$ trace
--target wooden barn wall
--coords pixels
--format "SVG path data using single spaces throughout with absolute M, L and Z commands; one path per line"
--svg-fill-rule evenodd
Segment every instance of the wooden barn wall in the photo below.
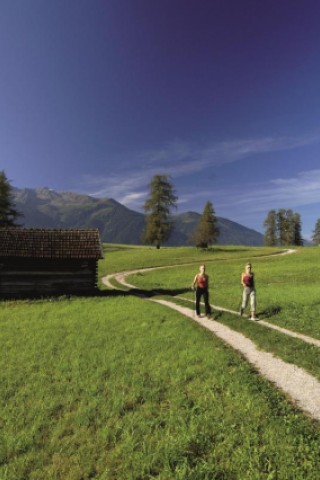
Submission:
M 8 258 L 0 258 L 0 295 L 4 297 L 32 295 L 78 294 L 92 292 L 97 286 L 97 261 L 89 259 L 42 259 Z

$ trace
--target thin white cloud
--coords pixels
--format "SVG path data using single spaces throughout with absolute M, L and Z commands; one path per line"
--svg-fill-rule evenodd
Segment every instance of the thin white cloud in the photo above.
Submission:
M 307 171 L 303 171 L 296 175 L 289 178 L 275 178 L 262 183 L 247 185 L 245 189 L 240 185 L 231 184 L 222 188 L 216 187 L 214 191 L 204 190 L 198 190 L 194 192 L 186 191 L 179 198 L 180 206 L 189 210 L 201 211 L 206 201 L 211 200 L 218 216 L 227 218 L 254 229 L 263 232 L 263 224 L 268 212 L 272 209 L 278 210 L 280 208 L 291 209 L 301 214 L 301 209 L 306 213 L 306 208 L 309 213 L 302 216 L 303 236 L 309 239 L 317 217 L 318 206 L 320 206 L 320 168 Z M 190 204 L 195 207 L 190 208 Z
M 320 169 L 300 172 L 296 177 L 284 178 L 279 178 L 273 179 L 266 183 L 254 186 L 241 192 L 234 193 L 230 192 L 231 197 L 230 201 L 242 208 L 249 208 L 253 211 L 264 211 L 273 208 L 293 208 L 320 203 Z
M 102 175 L 97 176 L 91 175 L 84 175 L 82 178 L 82 182 L 90 195 L 98 197 L 104 197 L 113 198 L 120 201 L 127 197 L 132 199 L 137 198 L 146 192 L 140 190 L 145 185 L 146 179 L 144 172 L 130 172 L 126 171 L 126 173 L 121 173 L 104 176 Z
M 214 206 L 216 211 L 219 216 L 225 217 L 259 231 L 263 232 L 263 223 L 269 211 L 272 209 L 278 210 L 280 208 L 291 209 L 299 213 L 301 209 L 308 209 L 309 212 L 317 212 L 320 204 L 320 169 L 300 172 L 297 176 L 286 178 L 276 178 L 264 183 L 248 185 L 245 190 L 234 185 L 231 185 L 223 190 L 215 189 L 214 196 L 215 197 Z M 316 214 L 313 219 L 311 213 L 302 217 L 303 234 L 306 238 L 310 238 L 311 232 L 317 219 Z M 194 201 L 204 203 L 209 197 L 207 192 L 206 191 L 201 199 L 198 193 Z
M 128 158 L 113 162 L 113 173 L 99 176 L 85 175 L 82 179 L 83 188 L 92 196 L 113 198 L 131 208 L 140 208 L 147 193 L 148 185 L 153 175 L 162 173 L 170 175 L 175 178 L 200 172 L 210 167 L 218 166 L 239 161 L 250 156 L 271 152 L 290 150 L 314 144 L 320 142 L 320 134 L 295 137 L 282 137 L 274 138 L 270 137 L 257 139 L 237 140 L 217 143 L 204 147 L 200 147 L 187 142 L 177 140 L 166 144 L 158 150 L 151 150 L 133 154 Z M 254 186 L 249 193 L 240 192 L 237 196 L 233 189 L 230 199 L 235 197 L 237 204 L 247 207 L 254 204 L 254 208 L 262 210 L 273 201 L 279 202 L 300 197 L 302 202 L 311 201 L 313 195 L 319 196 L 314 172 L 309 175 L 305 172 L 295 179 L 275 179 L 265 185 L 260 185 L 255 192 Z M 190 186 L 190 192 L 180 195 L 179 204 L 187 204 L 191 198 L 206 196 L 211 192 L 193 192 Z M 215 198 L 219 198 L 219 194 L 215 190 Z M 306 185 L 305 190 L 300 184 Z M 227 198 L 224 191 L 223 199 Z
M 142 204 L 147 194 L 148 193 L 144 191 L 142 192 L 129 194 L 122 197 L 120 204 L 121 203 L 123 203 L 125 205 L 130 205 L 137 204 L 137 202 L 140 206 Z
M 172 176 L 177 176 L 202 171 L 204 168 L 232 163 L 254 155 L 271 152 L 291 150 L 320 142 L 320 134 L 315 134 L 311 135 L 305 135 L 298 137 L 284 137 L 274 138 L 270 137 L 257 139 L 239 140 L 235 140 L 223 142 L 218 142 L 208 146 L 202 147 L 185 142 L 177 141 L 169 143 L 161 150 L 145 152 L 141 155 L 141 160 L 148 161 L 149 165 L 160 164 L 167 169 Z

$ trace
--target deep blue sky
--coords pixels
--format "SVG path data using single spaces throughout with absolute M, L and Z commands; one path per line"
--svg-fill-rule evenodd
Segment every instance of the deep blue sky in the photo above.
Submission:
M 190 210 L 201 212 L 207 200 L 212 201 L 217 214 L 263 232 L 263 222 L 270 209 L 291 208 L 302 215 L 303 235 L 310 236 L 320 212 L 320 1 L 314 0 L 85 0 L 2 0 L 0 4 L 0 165 L 14 187 L 47 187 L 63 191 L 73 191 L 115 199 L 135 210 L 141 210 L 151 177 L 158 173 L 171 175 L 179 200 L 178 212 Z

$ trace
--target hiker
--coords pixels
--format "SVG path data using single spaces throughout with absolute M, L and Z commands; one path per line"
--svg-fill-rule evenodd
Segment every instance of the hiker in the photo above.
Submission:
M 252 270 L 252 266 L 249 261 L 245 266 L 245 271 L 241 275 L 241 284 L 243 288 L 242 304 L 240 310 L 240 315 L 242 316 L 245 309 L 247 306 L 249 298 L 250 300 L 250 305 L 251 313 L 250 320 L 257 320 L 256 313 L 256 293 L 254 281 L 254 274 Z
M 209 294 L 208 290 L 209 286 L 209 278 L 205 271 L 205 265 L 201 265 L 199 269 L 199 273 L 195 275 L 192 285 L 192 290 L 196 290 L 196 312 L 197 317 L 200 317 L 200 300 L 203 295 L 205 306 L 205 314 L 209 319 L 211 315 L 211 308 L 209 302 Z M 195 288 L 196 285 L 196 289 Z

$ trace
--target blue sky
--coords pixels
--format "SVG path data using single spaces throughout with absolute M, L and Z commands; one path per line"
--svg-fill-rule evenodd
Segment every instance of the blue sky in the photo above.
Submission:
M 121 0 L 2 0 L 0 4 L 0 169 L 4 170 L 13 186 L 34 188 L 46 186 L 61 191 L 72 191 L 115 199 L 133 209 L 141 211 L 151 178 L 155 174 L 170 174 L 179 199 L 178 212 L 191 210 L 201 212 L 206 202 L 211 200 L 218 215 L 263 232 L 263 224 L 269 209 L 290 208 L 301 214 L 303 233 L 309 238 L 320 213 L 320 1 L 314 0 Z

